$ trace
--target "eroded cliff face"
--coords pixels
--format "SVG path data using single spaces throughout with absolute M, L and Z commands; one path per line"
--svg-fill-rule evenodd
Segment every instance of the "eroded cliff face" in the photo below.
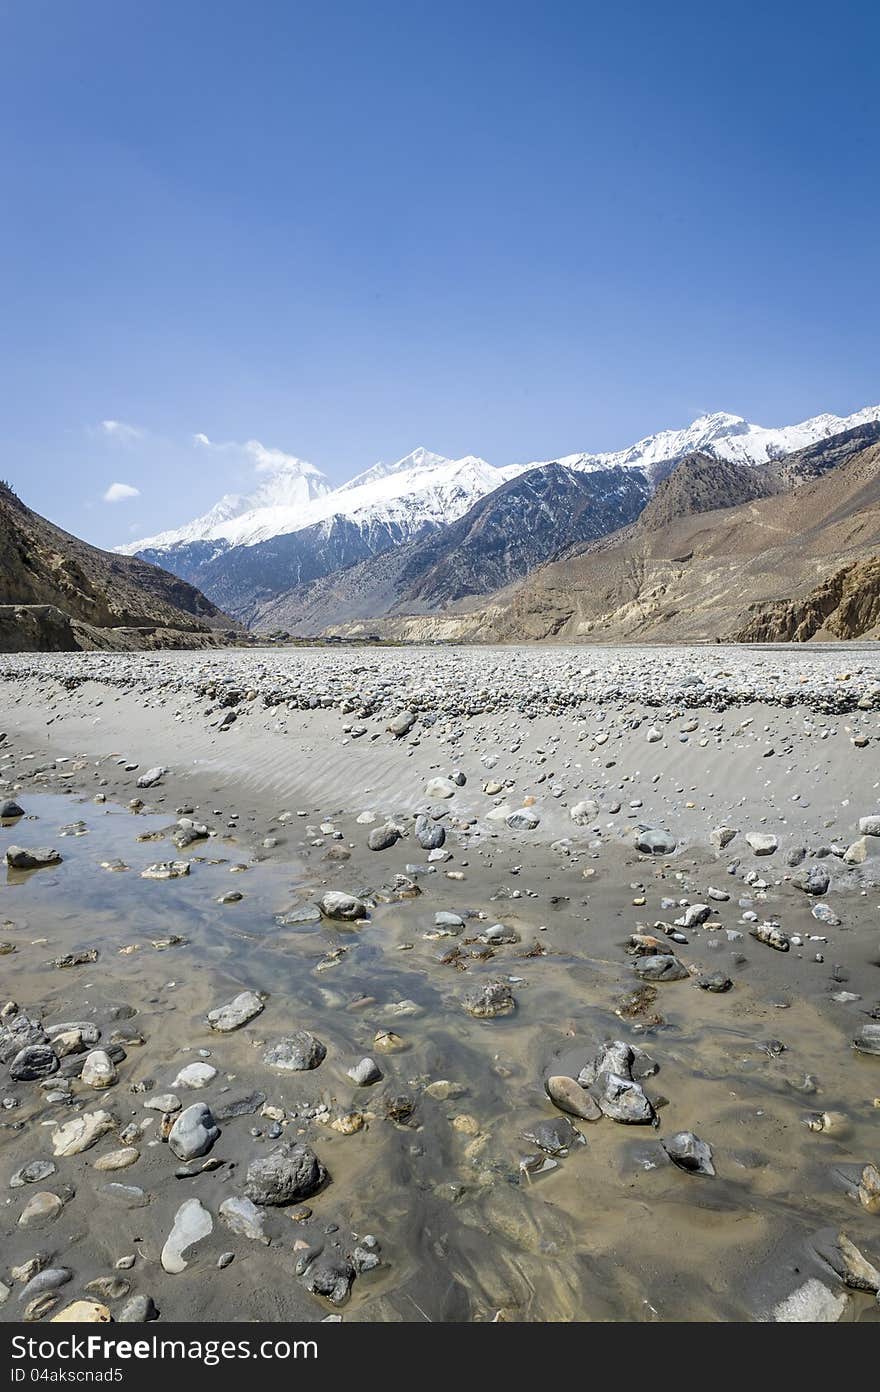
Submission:
M 840 569 L 802 599 L 751 606 L 748 621 L 732 637 L 741 642 L 809 641 L 815 638 L 849 639 L 880 636 L 880 556 L 874 556 L 863 562 L 858 562 Z

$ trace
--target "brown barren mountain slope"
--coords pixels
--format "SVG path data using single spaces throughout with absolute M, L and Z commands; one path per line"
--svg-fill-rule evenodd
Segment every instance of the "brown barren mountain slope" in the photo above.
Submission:
M 152 646 L 147 637 L 167 645 L 178 635 L 189 635 L 185 642 L 216 642 L 220 632 L 234 630 L 238 626 L 194 587 L 172 575 L 138 559 L 111 554 L 70 535 L 27 507 L 10 488 L 0 483 L 0 647 L 15 648 L 74 646 Z M 119 633 L 123 630 L 155 630 L 143 636 Z
M 877 598 L 878 566 L 870 563 L 880 556 L 880 444 L 871 444 L 823 474 L 785 493 L 753 497 L 738 504 L 673 517 L 663 494 L 674 497 L 674 510 L 714 502 L 706 478 L 706 462 L 695 456 L 678 466 L 634 525 L 533 571 L 524 581 L 499 592 L 470 609 L 382 621 L 379 631 L 403 637 L 492 640 L 567 638 L 600 641 L 640 640 L 671 641 L 741 638 L 745 641 L 866 636 L 878 632 Z

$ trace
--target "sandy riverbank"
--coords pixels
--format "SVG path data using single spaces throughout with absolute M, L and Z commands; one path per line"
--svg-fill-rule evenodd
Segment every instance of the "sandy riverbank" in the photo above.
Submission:
M 804 652 L 730 650 L 322 652 L 21 657 L 0 662 L 0 777 L 26 815 L 4 826 L 4 844 L 57 847 L 61 864 L 8 874 L 3 992 L 38 1026 L 95 1021 L 105 1044 L 125 1025 L 143 1044 L 117 1043 L 116 1082 L 99 1090 L 74 1076 L 86 1044 L 44 1080 L 9 1080 L 0 1147 L 8 1176 L 37 1158 L 57 1166 L 40 1182 L 7 1189 L 3 1319 L 43 1298 L 45 1319 L 75 1297 L 101 1299 L 117 1319 L 133 1297 L 150 1297 L 164 1318 L 527 1319 L 763 1319 L 811 1280 L 798 1308 L 836 1318 L 874 1318 L 879 1306 L 833 1273 L 839 1231 L 878 1261 L 880 1220 L 858 1197 L 859 1176 L 877 1157 L 879 1059 L 851 1048 L 880 997 L 880 836 L 860 836 L 859 820 L 880 814 L 880 665 L 871 648 Z M 568 1120 L 546 1095 L 547 1076 L 576 1077 L 615 1038 L 647 1051 L 659 1070 L 633 1079 L 651 1112 L 645 1126 L 576 1118 L 565 1156 L 538 1126 Z M 252 1160 L 302 1141 L 331 1175 L 295 1223 L 289 1205 L 257 1206 L 268 1243 L 231 1232 L 220 1204 L 246 1195 Z M 220 1133 L 203 1155 L 182 1163 L 160 1139 L 163 1118 L 144 1103 L 171 1090 L 183 1108 L 206 1102 Z M 177 1275 L 162 1267 L 161 1251 L 182 1202 L 195 1197 L 212 1224 Z M 59 1123 L 101 1107 L 115 1124 L 93 1149 L 54 1159 L 52 1138 Z M 265 1054 L 301 1028 L 321 1041 L 327 1056 L 310 1072 L 281 1072 Z M 217 1035 L 205 1015 L 246 988 L 264 997 L 264 1010 L 239 1030 Z M 685 1173 L 663 1149 L 681 1131 L 709 1143 L 715 1177 Z M 11 1269 L 35 1261 L 71 1273 L 63 1285 L 25 1299 Z M 356 929 L 316 912 L 323 893 L 338 890 L 361 897 L 364 921 Z M 124 1173 L 96 1172 L 93 1161 L 152 1116 Z M 491 1019 L 469 1014 L 468 995 L 493 981 L 512 995 L 511 1009 Z M 196 1092 L 170 1086 L 201 1049 L 216 1077 Z M 670 955 L 687 969 L 679 980 L 639 981 L 646 958 Z M 58 1211 L 21 1226 L 21 1212 L 35 1190 L 56 1194 Z M 165 882 L 141 878 L 141 869 L 177 858 L 190 873 Z M 169 838 L 181 815 L 211 833 L 180 849 Z M 346 1296 L 338 1306 L 319 1291 L 325 1268 L 341 1270 Z M 750 934 L 768 922 L 780 926 L 789 950 L 776 951 Z M 347 1072 L 370 1056 L 382 1079 L 359 1087 Z M 251 1111 L 225 1118 L 229 1099 L 265 1096 Z M 51 962 L 92 949 L 98 960 L 60 969 Z M 637 840 L 651 834 L 666 853 L 642 855 Z M 398 738 L 387 726 L 408 710 L 415 718 Z M 136 782 L 151 767 L 166 770 L 148 789 Z M 143 1197 L 106 1192 L 117 1180 Z M 606 1104 L 601 1077 L 588 1094 Z M 717 976 L 729 989 L 699 989 Z

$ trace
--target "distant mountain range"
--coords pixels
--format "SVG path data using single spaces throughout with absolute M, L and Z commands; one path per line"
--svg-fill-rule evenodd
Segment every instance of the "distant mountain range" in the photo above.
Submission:
M 517 582 L 479 598 L 423 612 L 406 602 L 369 619 L 368 626 L 375 633 L 411 640 L 490 641 L 566 640 L 679 642 L 704 641 L 780 642 L 880 636 L 880 422 L 871 422 L 770 463 L 749 468 L 700 453 L 686 456 L 660 485 L 635 522 L 597 540 L 568 546 Z M 357 634 L 365 624 L 351 619 L 335 625 L 339 633 Z
M 844 418 L 825 414 L 792 426 L 766 429 L 724 412 L 701 417 L 683 430 L 662 430 L 623 450 L 496 467 L 472 455 L 454 461 L 420 448 L 392 464 L 379 463 L 336 489 L 312 464 L 288 459 L 264 477 L 254 494 L 223 497 L 209 512 L 187 524 L 117 549 L 161 566 L 197 586 L 217 604 L 257 630 L 282 629 L 301 636 L 389 615 L 443 613 L 516 583 L 572 546 L 594 542 L 632 524 L 645 508 L 651 526 L 695 508 L 697 494 L 717 508 L 768 496 L 802 482 L 783 462 L 880 421 L 880 406 Z M 705 463 L 663 486 L 683 460 L 696 457 Z

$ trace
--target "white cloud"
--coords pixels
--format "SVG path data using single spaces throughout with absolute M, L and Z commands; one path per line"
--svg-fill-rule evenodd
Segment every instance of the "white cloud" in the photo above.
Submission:
M 257 472 L 274 473 L 290 468 L 299 469 L 305 462 L 276 448 L 266 447 L 261 442 L 252 439 L 246 442 L 242 449 L 254 461 Z
M 144 437 L 145 432 L 142 428 L 117 420 L 107 419 L 100 422 L 100 428 L 104 434 L 123 443 L 131 443 Z
M 275 474 L 289 470 L 297 472 L 313 467 L 306 462 L 277 448 L 266 446 L 256 439 L 251 439 L 243 443 L 233 441 L 223 442 L 216 442 L 209 439 L 206 434 L 199 432 L 193 435 L 192 440 L 195 447 L 206 448 L 222 453 L 236 453 L 245 456 L 253 462 L 257 473 Z
M 133 486 L 125 483 L 115 482 L 111 484 L 103 495 L 103 501 L 110 503 L 116 503 L 128 500 L 140 496 L 140 490 Z

